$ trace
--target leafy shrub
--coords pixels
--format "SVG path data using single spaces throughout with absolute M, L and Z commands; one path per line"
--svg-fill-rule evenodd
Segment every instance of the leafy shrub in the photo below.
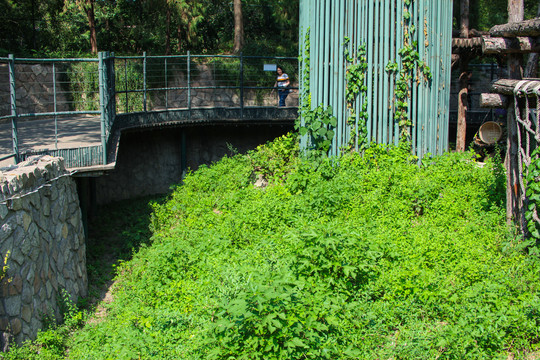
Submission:
M 278 159 L 278 154 L 288 155 L 290 138 L 285 137 L 248 155 L 230 157 L 188 175 L 183 184 L 176 188 L 167 202 L 155 205 L 151 223 L 153 242 L 145 242 L 131 260 L 123 263 L 107 318 L 99 323 L 89 324 L 70 339 L 70 358 L 85 359 L 125 358 L 166 359 L 359 359 L 387 358 L 402 359 L 441 359 L 524 358 L 538 351 L 540 300 L 538 293 L 540 263 L 506 227 L 503 191 L 504 177 L 494 162 L 479 168 L 471 154 L 453 154 L 427 159 L 419 166 L 404 147 L 371 146 L 363 156 L 353 154 L 320 160 Z M 256 167 L 274 180 L 264 189 L 254 187 L 252 174 Z

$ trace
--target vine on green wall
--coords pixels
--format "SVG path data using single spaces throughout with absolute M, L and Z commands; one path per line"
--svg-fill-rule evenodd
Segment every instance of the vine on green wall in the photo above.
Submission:
M 335 133 L 334 129 L 337 125 L 337 119 L 333 114 L 331 106 L 326 107 L 322 104 L 311 110 L 310 74 L 310 31 L 308 27 L 304 41 L 304 52 L 299 60 L 303 65 L 303 74 L 302 72 L 303 86 L 301 96 L 301 115 L 296 122 L 295 127 L 299 132 L 301 136 L 308 136 L 312 146 L 311 150 L 315 150 L 326 154 L 329 150 Z
M 298 129 L 301 136 L 307 135 L 311 138 L 314 149 L 326 153 L 328 152 L 331 146 L 333 138 L 335 134 L 334 128 L 337 126 L 337 118 L 333 114 L 331 105 L 325 108 L 323 104 L 321 104 L 313 110 L 307 110 L 303 112 L 304 125 Z
M 350 128 L 349 149 L 351 150 L 357 148 L 362 151 L 367 145 L 368 141 L 367 127 L 366 124 L 368 115 L 367 110 L 367 102 L 365 101 L 367 93 L 367 87 L 365 83 L 366 73 L 368 67 L 367 62 L 365 45 L 360 45 L 356 53 L 352 57 L 347 45 L 350 41 L 350 37 L 345 37 L 344 44 L 344 53 L 346 61 L 346 94 L 347 116 L 346 121 Z M 360 94 L 364 100 L 357 115 L 356 113 L 355 104 Z M 358 129 L 356 129 L 356 118 L 358 114 Z
M 395 94 L 394 98 L 395 104 L 395 112 L 394 119 L 398 122 L 400 129 L 400 139 L 410 141 L 409 127 L 413 125 L 409 115 L 409 104 L 411 97 L 411 88 L 414 80 L 420 81 L 414 74 L 415 70 L 422 74 L 425 80 L 428 81 L 432 78 L 431 70 L 424 61 L 420 60 L 420 55 L 418 49 L 418 41 L 411 41 L 411 34 L 415 33 L 416 29 L 415 25 L 411 23 L 411 17 L 410 6 L 414 0 L 404 0 L 405 5 L 403 13 L 403 28 L 404 26 L 403 46 L 398 53 L 401 59 L 401 70 L 397 62 L 391 62 L 386 67 L 386 71 L 390 72 L 399 73 L 395 86 Z
M 304 42 L 304 52 L 300 59 L 300 63 L 303 65 L 302 72 L 302 78 L 303 86 L 301 95 L 302 103 L 301 101 L 302 107 L 301 111 L 305 110 L 309 110 L 311 107 L 310 79 L 310 78 L 310 27 L 306 31 Z

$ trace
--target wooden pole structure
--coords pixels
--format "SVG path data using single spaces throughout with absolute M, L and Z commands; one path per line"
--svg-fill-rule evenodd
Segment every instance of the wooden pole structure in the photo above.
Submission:
M 537 52 L 529 54 L 529 56 L 524 74 L 525 77 L 536 77 L 538 72 L 539 51 L 537 51 Z M 539 18 L 540 16 L 540 3 L 539 1 L 537 13 L 537 18 Z
M 507 222 L 510 226 L 513 218 L 517 223 L 521 222 L 519 214 L 519 171 L 518 156 L 517 121 L 510 105 L 507 117 L 507 151 L 505 159 L 505 165 L 507 172 L 507 191 L 506 196 L 507 202 L 506 206 L 507 214 Z M 508 23 L 509 27 L 516 23 L 523 21 L 524 15 L 524 0 L 508 0 Z M 521 70 L 522 66 L 522 55 L 510 54 L 507 61 L 508 70 L 509 79 L 522 79 L 522 74 Z M 493 28 L 490 32 L 491 36 L 503 35 L 506 33 L 492 33 Z
M 509 38 L 484 36 L 482 39 L 482 52 L 485 54 L 490 54 L 531 53 L 540 52 L 540 41 L 534 37 L 517 37 Z
M 466 128 L 467 126 L 466 117 L 468 105 L 468 68 L 469 58 L 463 50 L 460 54 L 460 67 L 459 87 L 458 104 L 457 123 L 456 146 L 456 151 L 461 152 L 465 151 L 466 143 Z M 461 20 L 460 33 L 460 38 L 468 38 L 469 34 L 469 0 L 461 0 L 460 6 L 461 8 L 460 16 Z

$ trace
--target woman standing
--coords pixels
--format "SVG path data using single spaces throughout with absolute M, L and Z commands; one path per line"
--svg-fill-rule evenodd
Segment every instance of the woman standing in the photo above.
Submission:
M 279 102 L 279 106 L 284 108 L 285 104 L 285 100 L 288 95 L 290 91 L 288 87 L 289 87 L 290 83 L 288 75 L 286 74 L 281 66 L 277 66 L 276 70 L 277 74 L 277 80 L 274 86 L 278 88 Z M 274 90 L 272 90 L 273 94 Z

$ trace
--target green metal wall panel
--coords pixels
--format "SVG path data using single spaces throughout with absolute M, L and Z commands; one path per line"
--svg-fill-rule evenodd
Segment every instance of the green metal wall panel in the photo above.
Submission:
M 366 125 L 369 141 L 386 144 L 398 144 L 400 130 L 394 118 L 396 73 L 386 71 L 386 65 L 396 61 L 401 69 L 399 52 L 403 45 L 404 37 L 403 18 L 406 5 L 404 0 L 300 0 L 300 58 L 305 57 L 305 39 L 308 33 L 310 38 L 309 79 L 312 109 L 320 105 L 331 106 L 338 121 L 330 155 L 338 155 L 342 147 L 349 143 L 350 129 L 346 122 L 347 111 L 345 98 L 346 90 L 345 80 L 346 64 L 343 45 L 345 37 L 350 38 L 349 51 L 354 53 L 361 44 L 366 46 L 368 67 L 366 78 L 367 94 L 356 101 L 355 106 L 358 115 L 362 101 L 367 101 L 368 118 Z M 408 8 L 411 14 L 410 25 L 416 31 L 409 31 L 410 41 L 417 41 L 419 57 L 431 69 L 432 79 L 424 82 L 420 73 L 413 74 L 418 79 L 411 87 L 408 112 L 413 125 L 409 130 L 414 153 L 422 158 L 425 154 L 441 154 L 448 149 L 448 118 L 451 47 L 452 0 L 413 0 Z M 301 77 L 301 93 L 306 91 L 306 77 Z M 308 139 L 302 138 L 301 147 L 308 147 Z M 301 105 L 306 106 L 308 97 L 301 97 Z M 300 67 L 302 74 L 305 65 L 302 61 Z

